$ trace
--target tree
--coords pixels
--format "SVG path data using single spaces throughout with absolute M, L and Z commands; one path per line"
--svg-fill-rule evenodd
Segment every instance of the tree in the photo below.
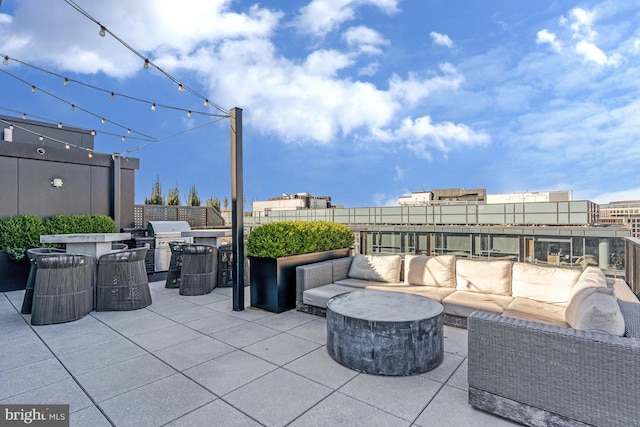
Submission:
M 223 205 L 225 210 L 227 210 L 229 201 L 228 202 L 228 198 L 225 196 L 223 199 Z
M 220 200 L 216 197 L 217 198 L 210 197 L 206 202 L 206 206 L 215 208 L 219 213 L 220 210 Z
M 198 197 L 195 185 L 192 185 L 190 190 L 189 195 L 186 201 L 186 205 L 189 206 L 201 206 L 201 199 Z
M 164 198 L 162 194 L 161 186 L 158 174 L 152 187 L 152 191 L 150 197 L 145 199 L 144 203 L 151 205 L 164 205 L 165 203 Z
M 169 192 L 167 199 L 167 204 L 170 205 L 174 206 L 178 206 L 181 204 L 179 194 L 178 184 L 176 182 L 176 186 Z

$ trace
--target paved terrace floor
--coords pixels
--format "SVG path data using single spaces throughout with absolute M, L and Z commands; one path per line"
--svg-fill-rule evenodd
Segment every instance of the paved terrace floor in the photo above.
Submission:
M 231 288 L 217 289 L 205 296 L 179 296 L 177 289 L 166 289 L 163 281 L 151 284 L 153 304 L 145 309 L 126 312 L 94 312 L 75 322 L 31 327 L 29 316 L 20 314 L 24 290 L 0 294 L 0 403 L 41 404 L 70 404 L 71 426 L 367 426 L 480 426 L 501 427 L 515 424 L 474 409 L 467 402 L 467 331 L 445 326 L 444 360 L 441 366 L 427 373 L 405 377 L 386 377 L 363 374 L 346 368 L 332 360 L 326 351 L 326 319 L 292 310 L 278 315 L 251 307 L 239 312 L 232 311 Z

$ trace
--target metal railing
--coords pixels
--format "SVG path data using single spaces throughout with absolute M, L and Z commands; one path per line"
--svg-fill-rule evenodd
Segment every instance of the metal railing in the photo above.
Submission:
M 636 295 L 640 295 L 640 239 L 628 237 L 625 240 L 625 279 L 633 291 Z
M 146 229 L 149 221 L 187 221 L 192 228 L 209 228 L 224 226 L 224 221 L 221 215 L 215 208 L 202 206 L 182 206 L 160 205 L 134 205 L 134 228 Z

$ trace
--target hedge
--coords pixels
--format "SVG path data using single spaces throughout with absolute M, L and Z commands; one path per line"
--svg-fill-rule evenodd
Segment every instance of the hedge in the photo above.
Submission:
M 249 256 L 277 258 L 287 256 L 340 249 L 352 247 L 355 241 L 354 236 L 350 229 L 346 225 L 320 221 L 309 222 L 297 221 L 283 221 L 264 224 L 252 230 L 247 239 L 247 252 Z

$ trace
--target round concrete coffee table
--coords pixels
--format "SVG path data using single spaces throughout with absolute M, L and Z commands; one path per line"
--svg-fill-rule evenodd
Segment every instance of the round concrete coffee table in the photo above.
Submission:
M 327 304 L 327 349 L 331 357 L 344 366 L 364 373 L 393 376 L 410 375 L 426 372 L 439 366 L 443 359 L 443 307 L 440 303 L 418 295 L 389 291 L 362 290 L 339 295 L 330 299 Z

